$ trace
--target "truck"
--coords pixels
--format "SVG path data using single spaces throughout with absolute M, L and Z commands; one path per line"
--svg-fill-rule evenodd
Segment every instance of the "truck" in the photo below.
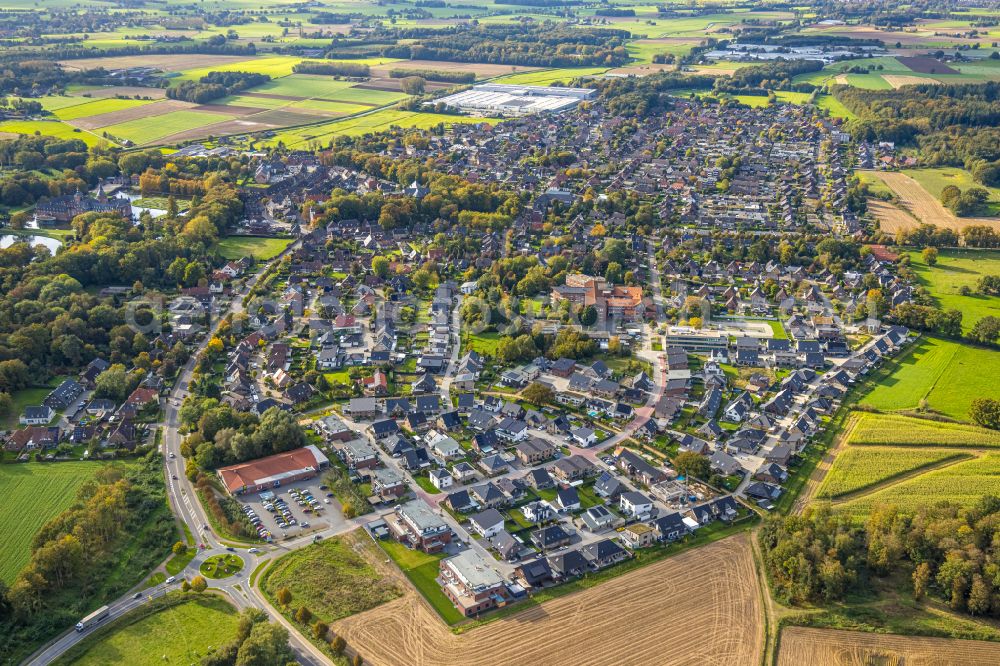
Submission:
M 108 606 L 103 606 L 83 618 L 76 626 L 76 631 L 81 632 L 107 618 L 110 614 L 110 610 Z

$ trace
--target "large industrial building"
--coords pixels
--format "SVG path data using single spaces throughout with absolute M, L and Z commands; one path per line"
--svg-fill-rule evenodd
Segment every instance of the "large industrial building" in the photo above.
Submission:
M 230 494 L 235 495 L 279 487 L 284 484 L 315 477 L 320 471 L 329 467 L 329 459 L 314 444 L 305 447 L 238 464 L 220 468 L 216 472 Z
M 489 83 L 475 86 L 470 89 L 436 100 L 435 103 L 442 102 L 448 106 L 467 112 L 504 116 L 517 116 L 540 113 L 554 113 L 573 108 L 581 102 L 596 96 L 596 90 L 591 89 L 518 85 Z

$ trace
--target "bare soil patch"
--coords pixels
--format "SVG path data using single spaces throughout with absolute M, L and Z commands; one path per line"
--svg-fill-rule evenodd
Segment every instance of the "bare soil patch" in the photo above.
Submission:
M 869 666 L 876 665 L 897 666 L 992 666 L 1000 662 L 1000 644 L 993 642 L 866 633 L 840 630 L 787 627 L 782 631 L 777 666 L 799 666 L 803 664 L 821 664 L 825 666 Z
M 585 591 L 570 594 L 458 635 L 451 633 L 415 591 L 372 610 L 334 623 L 331 629 L 374 666 L 408 664 L 421 666 L 539 664 L 550 666 L 602 666 L 616 662 L 633 666 L 676 664 L 758 665 L 763 644 L 762 612 L 755 568 L 747 535 L 739 535 L 641 568 Z
M 110 86 L 84 91 L 75 95 L 77 96 L 99 98 L 118 97 L 120 96 L 133 98 L 137 96 L 141 98 L 162 99 L 165 97 L 165 89 L 153 87 L 135 86 Z
M 898 197 L 902 206 L 916 217 L 921 222 L 960 231 L 971 225 L 986 225 L 1000 231 L 1000 218 L 969 217 L 959 218 L 943 206 L 939 200 L 928 192 L 915 180 L 909 176 L 899 172 L 881 171 L 875 173 Z
M 190 110 L 195 111 L 201 111 L 226 114 L 231 115 L 248 115 L 262 112 L 268 110 L 264 108 L 219 104 L 205 104 L 192 107 Z
M 901 56 L 896 58 L 900 63 L 917 73 L 948 74 L 960 74 L 961 72 L 934 58 L 927 56 Z
M 895 89 L 908 85 L 926 84 L 939 85 L 940 81 L 926 77 L 907 75 L 882 74 L 882 78 Z
M 155 67 L 164 71 L 177 71 L 247 61 L 251 58 L 243 56 L 210 55 L 204 54 L 157 54 L 153 55 L 139 55 L 119 56 L 64 60 L 59 62 L 65 69 L 80 70 L 92 69 L 102 67 L 106 69 L 115 69 L 129 67 Z
M 175 111 L 192 109 L 193 105 L 189 103 L 177 100 L 166 100 L 102 114 L 74 119 L 68 123 L 83 129 L 91 130 L 133 120 L 162 115 Z
M 426 60 L 409 60 L 391 63 L 371 68 L 372 75 L 387 77 L 390 70 L 395 69 L 417 69 L 456 72 L 471 72 L 482 78 L 489 78 L 505 74 L 515 73 L 510 65 L 480 63 L 467 63 Z M 535 71 L 539 69 L 538 67 L 524 66 L 516 66 L 516 73 Z

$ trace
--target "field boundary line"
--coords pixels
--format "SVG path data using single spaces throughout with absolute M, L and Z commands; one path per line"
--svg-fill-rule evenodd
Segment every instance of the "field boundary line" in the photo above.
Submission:
M 813 499 L 817 491 L 822 485 L 842 447 L 846 445 L 850 435 L 860 422 L 860 412 L 852 411 L 847 418 L 847 422 L 840 430 L 835 437 L 833 445 L 827 450 L 814 469 L 801 493 L 792 506 L 791 513 L 800 514 Z
M 932 462 L 891 476 L 864 487 L 835 496 L 818 498 L 829 502 L 833 505 L 837 505 L 867 496 L 881 490 L 933 471 L 948 467 L 957 464 L 981 458 L 984 452 L 978 451 L 974 452 L 958 452 L 944 459 Z

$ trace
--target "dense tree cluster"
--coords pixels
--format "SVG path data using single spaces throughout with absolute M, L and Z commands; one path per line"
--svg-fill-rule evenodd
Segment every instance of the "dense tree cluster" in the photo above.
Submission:
M 368 64 L 347 62 L 322 62 L 307 61 L 298 63 L 293 66 L 294 73 L 321 75 L 343 76 L 356 77 L 366 77 L 370 75 L 370 69 Z
M 200 78 L 198 82 L 190 81 L 184 81 L 177 85 L 167 89 L 166 96 L 170 98 L 198 104 L 202 104 L 265 83 L 271 79 L 270 75 L 259 73 L 234 71 L 220 72 L 213 71 Z
M 815 60 L 787 60 L 779 59 L 770 62 L 741 67 L 728 77 L 720 77 L 715 80 L 715 87 L 717 91 L 736 94 L 765 94 L 769 91 L 778 89 L 810 92 L 815 89 L 814 85 L 807 83 L 794 83 L 793 78 L 799 75 L 818 71 L 823 68 L 823 63 Z
M 906 513 L 893 506 L 877 506 L 863 527 L 854 526 L 846 515 L 834 515 L 828 508 L 807 510 L 803 516 L 773 517 L 766 521 L 759 534 L 765 565 L 777 598 L 793 604 L 838 600 L 868 576 L 887 576 L 904 571 L 910 580 L 914 597 L 935 596 L 948 603 L 954 610 L 975 615 L 1000 616 L 1000 502 L 1000 498 L 985 495 L 974 507 L 966 508 L 945 502 L 921 506 L 912 513 Z
M 195 460 L 200 467 L 207 470 L 301 447 L 307 443 L 303 432 L 294 415 L 278 408 L 270 408 L 259 419 L 251 413 L 236 411 L 229 405 L 212 398 L 188 400 L 180 411 L 181 423 L 191 431 L 182 444 L 182 452 L 186 458 Z
M 627 31 L 606 29 L 585 29 L 550 21 L 532 24 L 464 24 L 443 28 L 408 27 L 404 28 L 383 27 L 367 35 L 368 40 L 380 40 L 391 44 L 381 48 L 378 55 L 397 58 L 490 63 L 526 66 L 561 67 L 584 66 L 622 66 L 631 59 L 624 45 L 630 35 Z M 337 57 L 336 47 L 327 57 Z

